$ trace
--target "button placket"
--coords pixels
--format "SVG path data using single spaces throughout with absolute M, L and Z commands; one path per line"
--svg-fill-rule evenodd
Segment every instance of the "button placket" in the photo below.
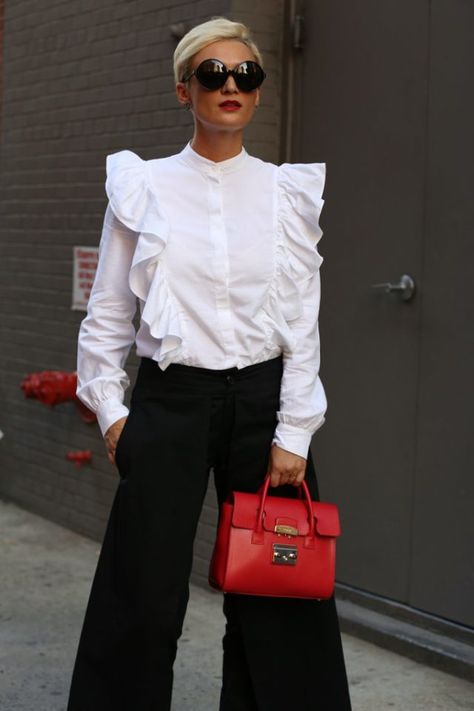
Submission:
M 227 245 L 227 233 L 224 219 L 222 193 L 222 174 L 219 168 L 215 167 L 209 171 L 210 187 L 210 230 L 215 250 L 214 271 L 217 314 L 220 326 L 220 334 L 227 357 L 229 363 L 235 350 L 235 335 L 229 296 L 229 263 Z

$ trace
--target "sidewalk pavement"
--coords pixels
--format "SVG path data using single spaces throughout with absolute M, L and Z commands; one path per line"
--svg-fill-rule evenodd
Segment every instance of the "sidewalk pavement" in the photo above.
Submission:
M 0 612 L 0 711 L 65 711 L 71 672 L 85 608 L 100 547 L 97 543 L 9 503 L 0 501 L 0 559 L 1 581 Z M 354 711 L 443 711 L 474 710 L 474 689 L 471 683 L 435 670 L 345 634 L 343 640 Z M 175 668 L 175 687 L 173 711 L 212 711 L 218 708 L 223 620 L 220 594 L 193 586 Z

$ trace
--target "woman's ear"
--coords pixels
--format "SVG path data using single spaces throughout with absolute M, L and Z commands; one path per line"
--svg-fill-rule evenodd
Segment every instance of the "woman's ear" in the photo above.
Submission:
M 182 82 L 178 82 L 176 85 L 176 95 L 180 104 L 185 105 L 190 103 L 191 99 L 189 92 L 187 88 L 186 83 Z

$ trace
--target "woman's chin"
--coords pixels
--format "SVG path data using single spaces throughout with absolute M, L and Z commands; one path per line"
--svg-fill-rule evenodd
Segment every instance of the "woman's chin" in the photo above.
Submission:
M 216 117 L 212 117 L 212 119 L 200 119 L 196 116 L 196 122 L 201 124 L 202 128 L 211 131 L 241 131 L 247 126 L 250 121 L 251 116 L 244 120 L 242 116 L 238 116 L 237 112 L 225 114 L 225 112 L 224 112 Z

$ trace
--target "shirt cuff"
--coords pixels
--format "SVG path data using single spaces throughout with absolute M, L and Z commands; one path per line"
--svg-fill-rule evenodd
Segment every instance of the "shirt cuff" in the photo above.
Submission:
M 312 437 L 312 433 L 306 430 L 284 423 L 279 423 L 276 428 L 272 442 L 272 444 L 275 444 L 285 450 L 298 455 L 307 459 L 310 445 Z
M 98 422 L 102 435 L 105 435 L 110 426 L 123 417 L 127 417 L 129 413 L 129 409 L 117 398 L 112 397 L 101 403 L 96 412 Z

